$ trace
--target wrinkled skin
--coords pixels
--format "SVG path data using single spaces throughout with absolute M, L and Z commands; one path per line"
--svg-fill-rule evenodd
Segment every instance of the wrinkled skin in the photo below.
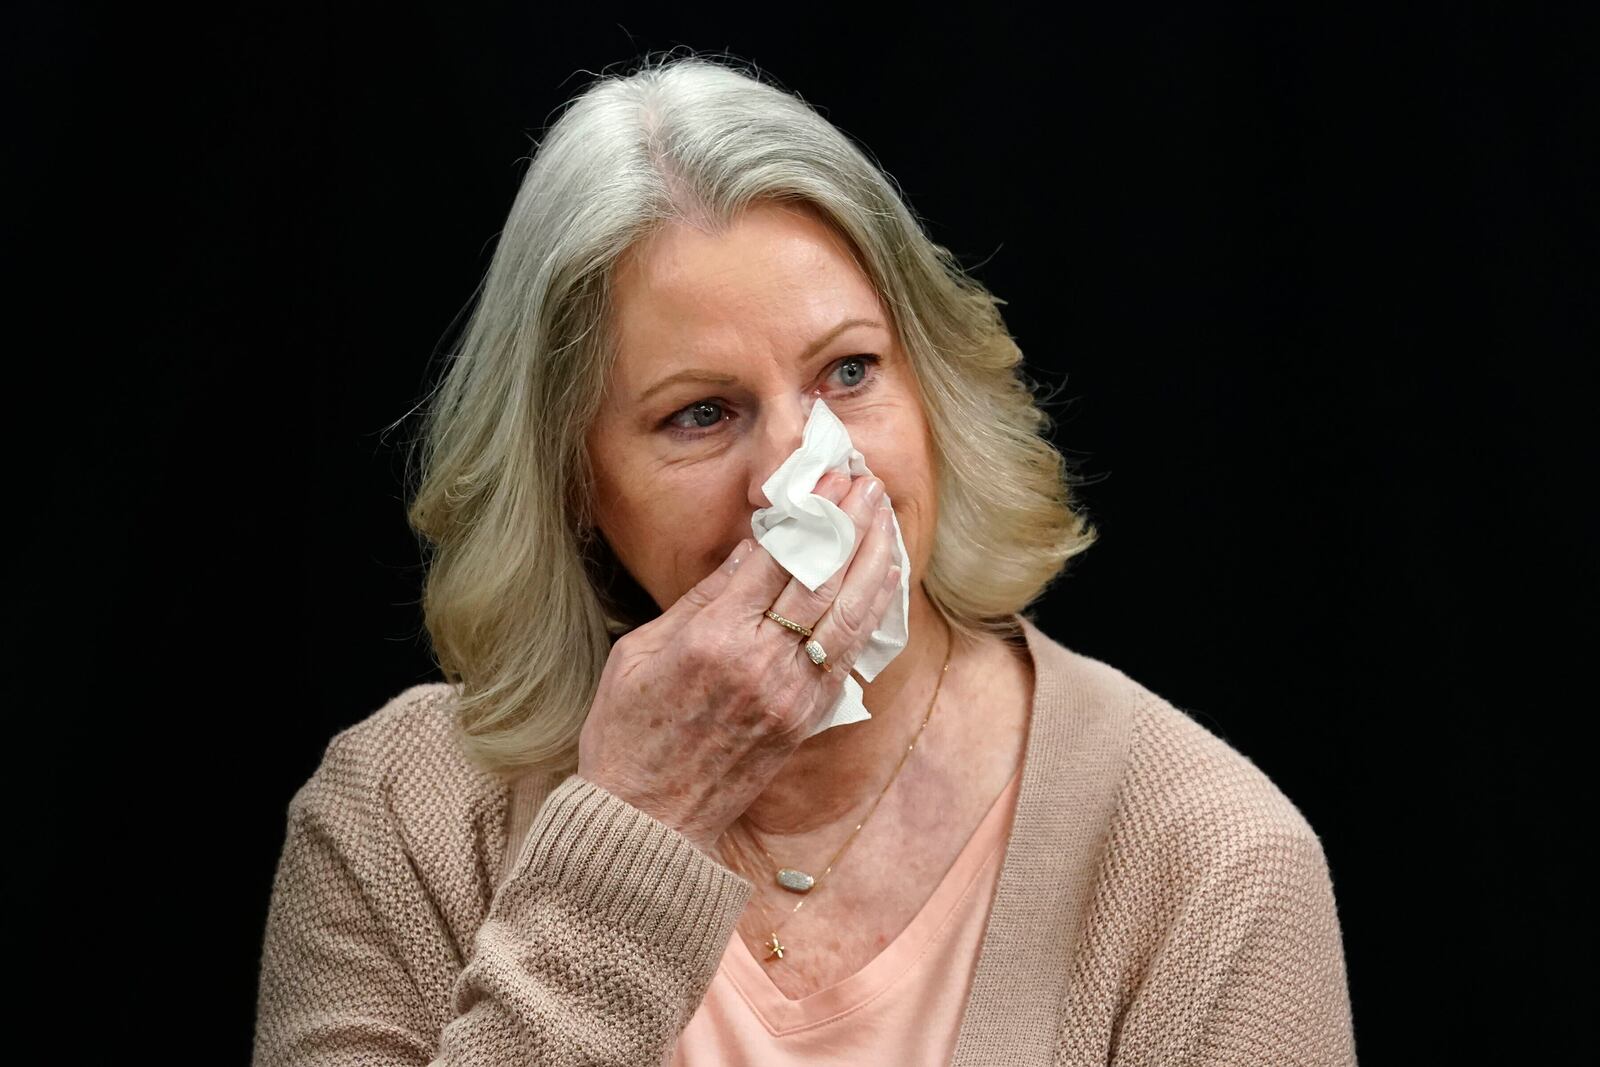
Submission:
M 679 831 L 706 852 L 756 798 L 840 696 L 847 673 L 886 612 L 899 578 L 889 510 L 866 501 L 869 479 L 830 475 L 827 496 L 838 504 L 841 486 L 853 482 L 840 505 L 857 524 L 857 546 L 850 563 L 813 593 L 794 580 L 765 549 L 747 540 L 725 564 L 684 594 L 662 615 L 621 637 L 614 645 L 581 737 L 578 773 Z M 787 590 L 800 592 L 775 611 L 814 628 L 835 667 L 830 673 L 813 665 L 792 633 L 761 614 Z

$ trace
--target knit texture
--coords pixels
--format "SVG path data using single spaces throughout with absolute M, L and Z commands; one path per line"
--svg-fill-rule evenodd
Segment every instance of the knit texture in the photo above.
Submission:
M 331 741 L 317 770 L 292 798 L 263 939 L 253 1064 L 661 1065 L 702 1000 L 753 887 L 681 835 L 582 776 L 502 781 L 471 766 L 450 739 L 455 689 L 440 683 L 413 687 Z M 1355 1050 L 1343 949 L 1330 874 L 1320 841 L 1300 812 L 1251 761 L 1163 699 L 1108 665 L 1065 648 L 1018 615 L 1035 667 L 1034 697 L 1017 808 L 953 1063 L 1066 1065 L 1355 1064 Z

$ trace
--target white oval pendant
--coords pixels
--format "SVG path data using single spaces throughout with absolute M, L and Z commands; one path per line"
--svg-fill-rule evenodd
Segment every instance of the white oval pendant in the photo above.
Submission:
M 814 877 L 800 870 L 789 868 L 782 868 L 777 873 L 776 880 L 781 887 L 799 893 L 808 892 L 814 884 Z

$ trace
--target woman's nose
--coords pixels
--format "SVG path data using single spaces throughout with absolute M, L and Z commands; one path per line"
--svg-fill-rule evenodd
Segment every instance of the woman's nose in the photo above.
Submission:
M 777 469 L 802 443 L 806 423 L 816 399 L 814 395 L 803 393 L 768 403 L 762 413 L 749 475 L 748 499 L 754 508 L 773 506 L 761 488 Z

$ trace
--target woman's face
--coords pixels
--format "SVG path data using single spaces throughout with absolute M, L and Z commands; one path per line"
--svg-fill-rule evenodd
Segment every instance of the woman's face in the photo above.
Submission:
M 763 202 L 748 209 L 727 235 L 718 238 L 674 223 L 629 250 L 613 278 L 618 356 L 600 413 L 586 440 L 597 483 L 596 522 L 616 556 L 662 611 L 718 566 L 751 531 L 750 514 L 770 505 L 760 487 L 800 442 L 810 406 L 820 397 L 838 417 L 874 475 L 882 480 L 900 524 L 915 582 L 925 571 L 937 511 L 936 484 L 928 427 L 906 359 L 873 286 L 851 259 L 843 239 L 807 207 Z

